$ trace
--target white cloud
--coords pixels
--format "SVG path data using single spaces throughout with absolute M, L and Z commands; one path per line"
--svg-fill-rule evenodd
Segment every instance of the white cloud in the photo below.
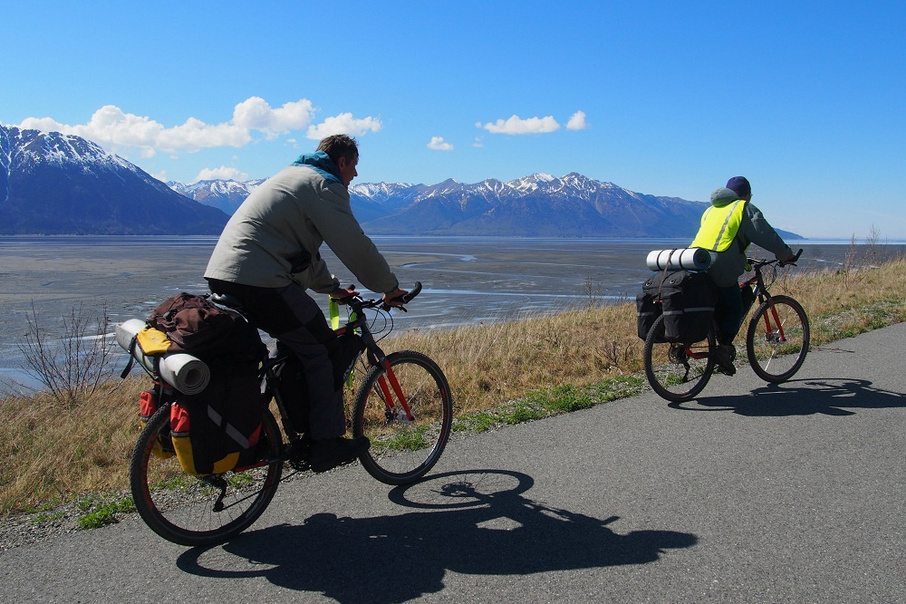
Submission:
M 333 117 L 326 118 L 321 124 L 310 126 L 306 134 L 306 138 L 313 140 L 320 140 L 328 136 L 335 134 L 346 134 L 352 136 L 356 136 L 365 134 L 370 131 L 377 132 L 382 128 L 382 123 L 378 119 L 371 117 L 357 119 L 353 117 L 352 113 L 347 112 Z
M 569 130 L 583 130 L 588 128 L 588 125 L 586 121 L 586 114 L 582 111 L 578 111 L 569 118 L 566 127 Z
M 288 102 L 278 109 L 274 109 L 263 99 L 259 97 L 251 97 L 235 106 L 232 123 L 236 125 L 251 130 L 258 130 L 267 134 L 269 138 L 294 130 L 300 130 L 309 126 L 312 122 L 314 111 L 311 101 L 304 99 L 293 102 Z
M 485 123 L 487 124 L 476 123 L 476 127 L 482 128 L 493 134 L 507 134 L 511 135 L 530 134 L 549 133 L 557 130 L 561 127 L 552 116 L 548 116 L 541 118 L 536 117 L 524 119 L 520 118 L 515 114 L 506 120 L 500 119 L 493 123 Z
M 319 125 L 312 125 L 315 112 L 311 101 L 304 99 L 287 103 L 275 109 L 262 98 L 253 96 L 235 106 L 231 121 L 211 125 L 192 116 L 182 124 L 168 127 L 148 117 L 128 113 L 113 105 L 107 105 L 97 110 L 86 124 L 67 125 L 50 118 L 27 118 L 17 127 L 76 135 L 95 142 L 109 151 L 125 155 L 136 151 L 143 157 L 151 157 L 160 152 L 176 155 L 181 152 L 195 152 L 206 148 L 241 147 L 253 142 L 256 132 L 269 139 L 307 129 L 307 138 L 319 139 L 329 134 L 342 133 L 353 135 L 379 131 L 382 126 L 380 120 L 370 117 L 356 120 L 350 112 L 327 118 Z
M 137 148 L 143 157 L 151 157 L 159 151 L 171 153 L 179 151 L 193 152 L 203 148 L 229 146 L 240 147 L 251 141 L 251 134 L 249 130 L 229 123 L 210 125 L 191 117 L 182 125 L 168 128 L 150 118 L 127 113 L 112 104 L 96 110 L 87 124 L 73 125 L 61 124 L 50 118 L 28 118 L 21 123 L 20 128 L 32 128 L 47 131 L 57 131 L 82 137 L 97 143 L 106 149 L 116 152 L 125 152 Z
M 181 150 L 193 152 L 206 148 L 226 147 L 241 147 L 252 141 L 251 130 L 229 123 L 224 123 L 213 125 L 207 124 L 195 118 L 189 118 L 184 124 L 163 130 L 159 133 L 154 142 L 155 148 L 166 151 L 177 151 Z
M 452 151 L 455 147 L 450 143 L 446 142 L 443 137 L 437 136 L 433 136 L 427 146 L 430 149 L 440 151 Z
M 198 175 L 191 182 L 196 182 L 204 180 L 244 180 L 248 179 L 248 175 L 233 167 L 223 166 L 216 168 L 206 168 L 200 171 Z

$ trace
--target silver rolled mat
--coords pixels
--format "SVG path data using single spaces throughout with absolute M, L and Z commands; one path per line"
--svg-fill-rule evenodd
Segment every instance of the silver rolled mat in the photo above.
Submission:
M 676 270 L 680 269 L 691 270 L 706 270 L 710 267 L 712 259 L 710 252 L 701 248 L 682 248 L 678 249 L 656 250 L 649 253 L 646 260 L 646 264 L 650 270 Z

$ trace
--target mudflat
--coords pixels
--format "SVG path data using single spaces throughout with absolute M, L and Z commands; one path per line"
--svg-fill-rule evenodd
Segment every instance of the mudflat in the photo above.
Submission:
M 398 329 L 416 327 L 423 329 L 514 319 L 560 311 L 591 303 L 619 302 L 633 299 L 649 272 L 644 261 L 651 250 L 684 247 L 682 241 L 531 238 L 451 237 L 374 237 L 375 242 L 405 288 L 421 280 L 425 292 L 409 308 L 410 312 L 395 314 Z M 157 237 L 87 236 L 83 237 L 0 237 L 0 370 L 0 380 L 18 375 L 22 366 L 19 348 L 28 330 L 27 318 L 35 315 L 50 338 L 62 336 L 62 323 L 76 312 L 89 319 L 98 318 L 105 309 L 112 325 L 130 318 L 144 318 L 160 302 L 181 291 L 204 293 L 208 289 L 202 275 L 217 239 L 213 237 Z M 853 253 L 850 243 L 790 242 L 806 249 L 799 264 L 799 271 L 831 269 L 844 265 Z M 857 257 L 902 255 L 906 246 L 898 245 L 858 246 Z M 321 255 L 344 284 L 359 283 L 325 245 Z

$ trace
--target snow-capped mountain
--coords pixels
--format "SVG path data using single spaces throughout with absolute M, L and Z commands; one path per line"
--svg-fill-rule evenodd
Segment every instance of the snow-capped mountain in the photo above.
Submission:
M 694 236 L 706 204 L 669 197 L 659 197 L 632 192 L 612 183 L 596 181 L 577 173 L 570 173 L 559 178 L 539 172 L 508 182 L 491 179 L 473 184 L 464 184 L 451 179 L 433 185 L 398 183 L 355 183 L 350 186 L 351 205 L 355 214 L 368 233 L 376 234 L 477 235 L 524 236 L 688 237 Z M 173 189 L 198 201 L 231 212 L 262 180 L 241 183 L 234 181 L 204 181 L 190 185 L 168 182 Z
M 463 184 L 451 179 L 435 185 L 352 185 L 350 191 L 353 208 L 357 215 L 363 209 L 368 209 L 360 219 L 368 232 L 376 234 L 400 234 L 407 233 L 461 235 L 536 236 L 674 237 L 692 237 L 696 231 L 706 204 L 669 197 L 660 197 L 633 192 L 608 182 L 597 181 L 574 172 L 558 178 L 549 174 L 537 173 L 507 182 L 491 179 L 473 184 Z
M 185 184 L 173 181 L 167 182 L 167 186 L 179 193 L 202 204 L 217 208 L 231 216 L 246 197 L 262 183 L 265 179 L 259 179 L 242 182 L 231 180 L 204 180 L 189 184 Z
M 0 234 L 218 234 L 229 217 L 225 213 L 190 200 L 175 192 L 134 165 L 81 137 L 0 126 Z

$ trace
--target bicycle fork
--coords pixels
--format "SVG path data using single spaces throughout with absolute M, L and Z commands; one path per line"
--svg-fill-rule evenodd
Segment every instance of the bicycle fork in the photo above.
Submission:
M 385 373 L 378 378 L 378 384 L 381 391 L 381 396 L 386 406 L 386 413 L 388 420 L 393 419 L 410 423 L 414 422 L 415 419 L 410 409 L 407 399 L 391 366 L 386 356 L 381 362 Z M 396 409 L 397 406 L 393 395 L 399 403 L 399 410 Z
M 785 335 L 783 330 L 783 326 L 781 322 L 775 306 L 772 299 L 768 297 L 768 304 L 769 312 L 764 313 L 765 331 L 766 340 L 781 343 L 786 341 Z M 776 331 L 772 330 L 771 319 L 776 327 Z

